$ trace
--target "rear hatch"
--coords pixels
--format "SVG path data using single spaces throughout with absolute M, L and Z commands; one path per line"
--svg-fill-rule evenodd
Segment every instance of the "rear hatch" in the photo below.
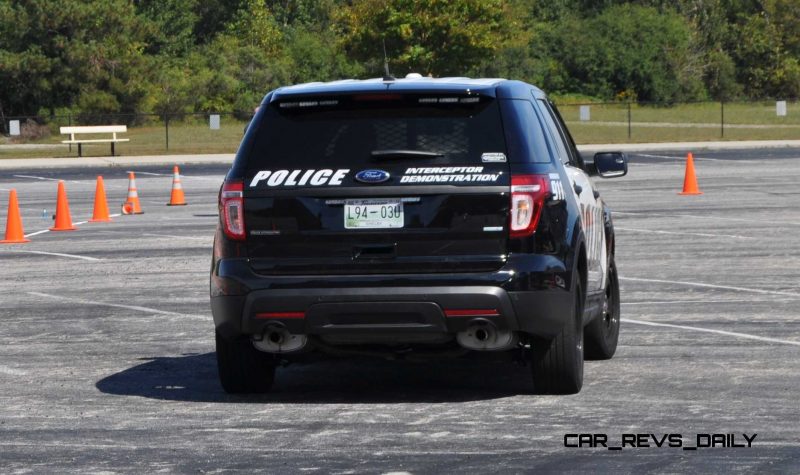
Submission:
M 347 95 L 303 97 L 283 96 L 269 104 L 253 132 L 243 173 L 245 223 L 248 253 L 255 271 L 264 274 L 362 274 L 385 273 L 480 272 L 498 269 L 504 264 L 507 246 L 509 201 L 509 167 L 498 102 L 492 97 L 473 94 L 419 94 L 368 93 Z

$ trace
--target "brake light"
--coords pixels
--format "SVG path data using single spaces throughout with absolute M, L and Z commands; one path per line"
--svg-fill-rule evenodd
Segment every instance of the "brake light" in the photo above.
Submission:
M 402 100 L 402 94 L 396 94 L 378 93 L 376 94 L 361 94 L 353 96 L 353 100 L 357 102 L 389 101 Z
M 243 182 L 239 181 L 225 182 L 220 195 L 220 203 L 223 227 L 223 231 L 230 239 L 241 240 L 245 240 L 245 228 L 243 202 Z
M 256 313 L 256 319 L 305 319 L 305 312 L 286 312 L 270 312 Z
M 444 313 L 446 317 L 469 317 L 490 316 L 495 317 L 500 315 L 497 309 L 445 309 Z
M 511 192 L 510 237 L 515 238 L 527 237 L 533 235 L 538 224 L 545 201 L 550 194 L 548 177 L 544 175 L 516 175 L 511 177 Z

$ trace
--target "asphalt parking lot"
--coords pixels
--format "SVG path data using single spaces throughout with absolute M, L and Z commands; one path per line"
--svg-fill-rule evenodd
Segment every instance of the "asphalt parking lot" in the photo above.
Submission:
M 226 469 L 272 473 L 376 473 L 597 472 L 798 472 L 800 468 L 800 269 L 800 149 L 696 152 L 695 160 L 702 196 L 680 196 L 685 154 L 674 152 L 633 153 L 629 176 L 599 182 L 600 191 L 615 211 L 618 265 L 622 287 L 622 328 L 617 356 L 610 361 L 586 363 L 584 388 L 578 396 L 531 396 L 528 369 L 497 358 L 424 362 L 349 359 L 279 368 L 273 393 L 259 397 L 228 397 L 218 385 L 208 295 L 208 271 L 216 211 L 216 194 L 226 169 L 225 165 L 198 165 L 181 168 L 188 206 L 168 208 L 171 166 L 134 167 L 144 215 L 115 217 L 111 223 L 83 223 L 73 232 L 39 232 L 51 227 L 58 179 L 65 179 L 74 222 L 90 218 L 96 174 L 103 174 L 112 213 L 118 213 L 128 184 L 125 168 L 0 169 L 0 227 L 5 225 L 8 190 L 17 189 L 28 245 L 0 245 L 0 473 L 214 471 Z M 626 434 L 648 434 L 618 451 L 600 447 L 564 447 L 567 434 L 605 434 L 610 446 L 620 446 Z M 706 447 L 706 434 L 733 434 L 723 440 L 746 447 Z M 657 446 L 650 434 L 660 441 L 664 435 L 680 434 L 681 447 Z

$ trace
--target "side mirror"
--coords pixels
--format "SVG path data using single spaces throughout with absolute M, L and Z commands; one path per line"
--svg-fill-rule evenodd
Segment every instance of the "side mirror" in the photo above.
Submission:
M 621 152 L 602 152 L 594 154 L 594 162 L 591 167 L 593 172 L 592 174 L 605 178 L 621 177 L 626 175 L 628 171 L 627 156 Z

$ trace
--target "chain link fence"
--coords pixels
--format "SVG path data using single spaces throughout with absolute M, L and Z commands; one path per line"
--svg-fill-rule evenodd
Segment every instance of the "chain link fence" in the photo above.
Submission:
M 570 103 L 556 104 L 577 142 L 583 143 L 667 142 L 688 141 L 735 140 L 800 140 L 800 101 L 765 101 L 701 102 L 673 104 L 643 103 Z
M 576 142 L 580 144 L 594 143 L 661 142 L 729 140 L 800 140 L 800 101 L 767 101 L 705 102 L 670 104 L 616 102 L 556 103 Z M 117 144 L 116 149 L 119 155 L 235 153 L 250 118 L 230 111 L 210 114 L 103 114 L 61 115 L 42 117 L 5 117 L 0 122 L 0 131 L 4 136 L 0 140 L 0 156 L 38 156 L 65 157 L 77 155 L 76 147 L 60 143 L 68 136 L 60 134 L 60 127 L 79 125 L 126 125 L 129 132 L 119 135 L 131 141 Z M 108 144 L 84 145 L 84 155 L 108 155 Z

